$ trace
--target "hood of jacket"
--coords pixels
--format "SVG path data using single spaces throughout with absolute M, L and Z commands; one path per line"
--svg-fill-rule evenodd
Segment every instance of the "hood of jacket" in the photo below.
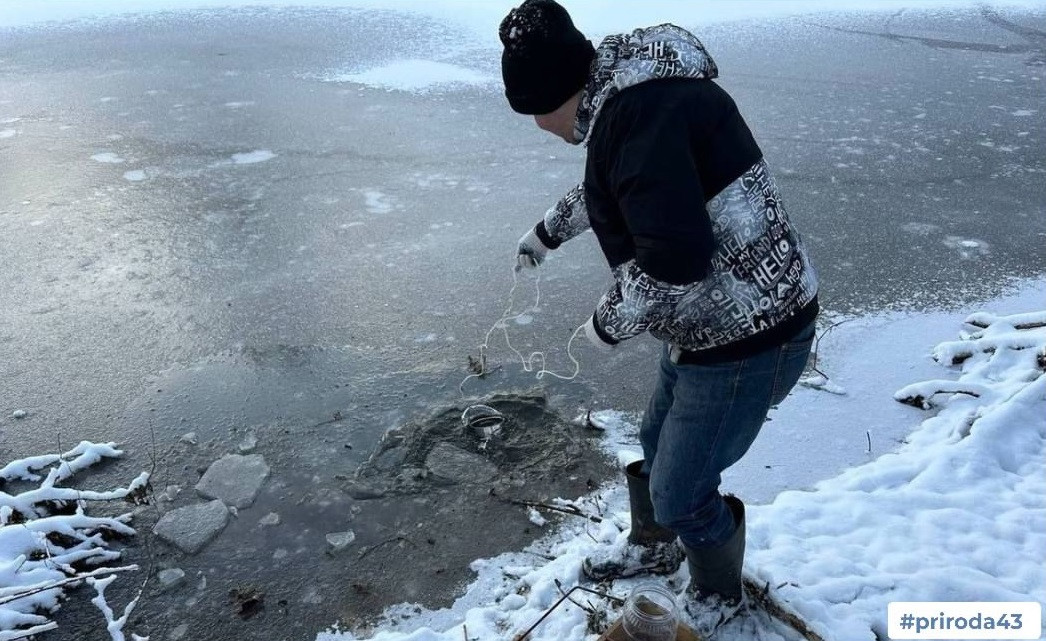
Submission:
M 629 87 L 652 80 L 671 78 L 713 79 L 718 75 L 717 66 L 697 37 L 680 27 L 670 24 L 634 30 L 630 33 L 607 36 L 597 48 L 588 80 L 582 94 L 575 122 L 575 140 L 579 143 L 586 142 L 603 105 L 618 92 Z

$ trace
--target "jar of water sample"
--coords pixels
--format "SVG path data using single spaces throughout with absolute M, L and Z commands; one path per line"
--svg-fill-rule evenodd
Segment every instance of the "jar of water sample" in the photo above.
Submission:
M 622 619 L 622 626 L 631 641 L 674 641 L 677 633 L 677 607 L 674 594 L 666 588 L 655 584 L 646 584 L 635 587 L 626 602 Z

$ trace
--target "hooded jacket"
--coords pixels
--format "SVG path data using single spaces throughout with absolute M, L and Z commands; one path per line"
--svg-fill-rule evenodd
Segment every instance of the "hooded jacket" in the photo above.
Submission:
M 585 180 L 550 209 L 535 229 L 540 240 L 552 250 L 590 227 L 594 231 L 614 275 L 615 284 L 601 299 L 593 316 L 596 330 L 605 342 L 613 344 L 645 332 L 694 354 L 700 363 L 739 359 L 785 342 L 817 316 L 817 279 L 803 244 L 789 218 L 763 155 L 731 97 L 713 81 L 719 70 L 698 39 L 682 28 L 667 24 L 607 37 L 598 47 L 580 103 L 575 126 L 575 138 L 588 144 Z

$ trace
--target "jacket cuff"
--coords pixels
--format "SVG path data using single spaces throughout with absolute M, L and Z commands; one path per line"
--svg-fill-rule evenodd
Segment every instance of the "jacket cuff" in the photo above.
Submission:
M 585 334 L 589 341 L 598 348 L 605 350 L 609 350 L 616 346 L 619 342 L 611 337 L 600 327 L 595 314 L 593 314 L 585 325 Z
M 534 230 L 537 237 L 544 246 L 549 250 L 556 250 L 562 243 L 555 240 L 549 233 L 543 220 L 537 223 Z

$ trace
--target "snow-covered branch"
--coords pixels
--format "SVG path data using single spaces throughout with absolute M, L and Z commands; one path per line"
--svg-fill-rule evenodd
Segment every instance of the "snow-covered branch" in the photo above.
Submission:
M 120 559 L 121 553 L 110 545 L 114 536 L 130 537 L 136 533 L 130 526 L 131 513 L 111 517 L 89 516 L 86 511 L 89 502 L 126 500 L 133 503 L 141 500 L 148 488 L 150 474 L 142 473 L 126 486 L 105 491 L 83 490 L 58 485 L 105 459 L 119 458 L 123 454 L 113 443 L 97 444 L 84 441 L 68 452 L 31 457 L 8 463 L 0 471 L 0 542 L 0 641 L 21 639 L 58 627 L 48 616 L 60 605 L 65 589 L 102 576 L 98 599 L 104 600 L 103 592 L 118 572 L 137 570 L 136 566 L 117 568 L 99 567 Z M 122 627 L 137 601 L 134 601 L 119 619 L 106 618 L 111 636 L 114 625 Z M 24 483 L 37 483 L 36 487 L 20 488 Z
M 934 360 L 945 365 L 964 365 L 964 376 L 957 381 L 933 380 L 907 386 L 897 392 L 894 397 L 898 401 L 927 410 L 939 404 L 933 397 L 940 395 L 964 395 L 980 399 L 985 407 L 1012 397 L 1016 389 L 1036 379 L 1046 367 L 1042 356 L 1046 351 L 1046 311 L 1007 316 L 998 316 L 986 313 L 975 314 L 967 318 L 966 323 L 982 329 L 959 340 L 941 343 L 933 351 Z M 983 356 L 978 359 L 970 360 L 973 356 Z
M 974 355 L 980 353 L 990 354 L 1002 350 L 1023 350 L 1041 348 L 1046 338 L 1046 328 L 1031 330 L 1018 330 L 992 335 L 986 335 L 982 332 L 972 335 L 970 339 L 943 343 L 936 347 L 933 353 L 934 360 L 945 365 L 959 365 Z
M 933 397 L 939 394 L 962 394 L 973 397 L 983 397 L 991 394 L 991 390 L 987 386 L 976 383 L 963 383 L 947 380 L 933 380 L 907 386 L 896 392 L 894 396 L 895 400 L 922 409 L 929 409 L 934 406 L 932 401 Z
M 1038 350 L 1040 354 L 1046 342 L 1046 312 L 1027 313 L 1003 316 L 986 313 L 973 314 L 966 319 L 966 324 L 979 329 L 967 335 L 961 340 L 942 343 L 934 350 L 933 355 L 936 361 L 946 365 L 959 365 L 976 354 L 991 354 L 1001 350 Z
M 107 624 L 106 629 L 113 641 L 126 641 L 123 629 L 141 597 L 141 593 L 125 606 L 123 614 L 118 618 L 114 618 L 114 613 L 105 597 L 105 590 L 117 578 L 116 574 L 103 579 L 91 578 L 86 579 L 89 585 L 95 588 L 97 595 L 92 599 L 92 603 L 102 612 Z M 137 635 L 132 635 L 134 641 L 148 641 L 147 637 L 141 637 Z
M 1017 330 L 1022 330 L 1046 327 L 1046 311 L 1040 311 L 1003 316 L 983 312 L 971 314 L 964 323 L 984 329 L 992 325 L 1003 323 Z
M 25 458 L 12 462 L 0 469 L 0 479 L 8 481 L 13 480 L 38 481 L 41 477 L 33 472 L 58 463 L 62 463 L 51 472 L 57 474 L 51 485 L 56 481 L 62 481 L 83 470 L 99 462 L 104 458 L 120 458 L 124 453 L 115 447 L 115 443 L 98 444 L 82 441 L 78 446 L 63 454 L 52 454 Z

